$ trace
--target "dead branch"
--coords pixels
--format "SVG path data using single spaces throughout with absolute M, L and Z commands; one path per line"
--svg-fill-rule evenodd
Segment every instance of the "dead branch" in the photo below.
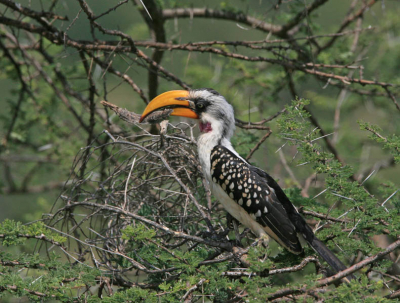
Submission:
M 272 132 L 269 128 L 268 131 L 256 144 L 250 151 L 248 155 L 246 156 L 246 160 L 249 160 L 251 158 L 255 151 L 257 151 L 261 145 L 272 133 Z
M 165 9 L 161 12 L 164 19 L 182 18 L 191 18 L 195 17 L 206 18 L 211 18 L 229 20 L 239 22 L 261 30 L 266 32 L 279 33 L 282 29 L 282 27 L 277 25 L 273 25 L 244 14 L 242 13 L 235 13 L 227 11 L 216 10 L 205 8 L 179 8 L 175 9 Z

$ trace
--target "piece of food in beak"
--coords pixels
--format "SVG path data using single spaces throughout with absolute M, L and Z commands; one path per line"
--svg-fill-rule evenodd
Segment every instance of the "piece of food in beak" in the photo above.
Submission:
M 173 109 L 167 109 L 169 108 L 157 111 L 154 111 L 147 115 L 145 118 L 141 119 L 140 120 L 141 123 L 151 123 L 149 124 L 159 123 L 164 120 L 168 119 L 168 118 L 173 111 Z
M 179 90 L 174 90 L 163 93 L 156 97 L 148 104 L 143 113 L 139 121 L 140 122 L 144 121 L 149 115 L 160 110 L 173 109 L 169 114 L 170 115 L 187 117 L 195 119 L 198 119 L 198 115 L 191 109 L 191 104 L 193 105 L 192 101 L 188 100 L 189 95 L 189 91 Z

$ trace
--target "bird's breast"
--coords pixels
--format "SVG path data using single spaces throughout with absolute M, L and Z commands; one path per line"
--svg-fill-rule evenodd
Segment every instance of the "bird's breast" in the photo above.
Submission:
M 226 211 L 232 215 L 238 221 L 245 226 L 251 229 L 254 234 L 258 237 L 266 233 L 263 227 L 257 222 L 254 214 L 251 214 L 244 210 L 244 208 L 239 205 L 222 189 L 220 185 L 212 181 L 211 180 L 210 185 L 211 191 L 215 198 L 222 204 Z
M 250 206 L 246 205 L 255 197 L 249 197 L 246 199 L 242 198 L 242 192 L 237 190 L 241 189 L 238 179 L 245 176 L 243 169 L 245 169 L 246 164 L 239 158 L 236 159 L 239 166 L 231 167 L 235 172 L 232 171 L 229 176 L 222 171 L 218 178 L 212 174 L 215 173 L 215 167 L 217 162 L 223 166 L 227 165 L 232 161 L 226 156 L 229 154 L 220 153 L 221 148 L 215 150 L 215 145 L 211 147 L 208 143 L 209 141 L 203 139 L 204 135 L 199 138 L 198 145 L 199 158 L 202 166 L 204 175 L 210 184 L 210 189 L 215 198 L 222 204 L 226 211 L 245 226 L 249 228 L 258 236 L 265 234 L 265 231 L 261 224 L 256 221 L 256 212 L 250 212 L 243 208 L 243 206 Z M 222 177 L 225 178 L 222 186 L 220 183 Z M 238 172 L 240 171 L 243 175 L 243 176 Z M 234 193 L 236 193 L 236 201 Z M 248 194 L 243 191 L 243 194 Z M 231 145 L 224 142 L 229 146 Z M 233 153 L 229 155 L 234 155 Z M 247 204 L 245 205 L 243 201 Z
M 204 133 L 203 133 L 199 136 L 197 144 L 198 148 L 199 161 L 203 171 L 203 173 L 208 182 L 211 182 L 211 173 L 210 175 L 211 166 L 210 162 L 211 154 L 212 149 L 218 144 L 219 139 L 217 134 L 216 134 L 212 131 Z

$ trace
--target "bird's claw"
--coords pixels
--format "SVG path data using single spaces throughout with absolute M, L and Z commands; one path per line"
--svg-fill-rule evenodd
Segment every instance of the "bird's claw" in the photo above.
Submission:
M 269 244 L 270 238 L 267 234 L 264 234 L 259 237 L 257 245 L 260 246 L 262 245 L 263 246 L 266 248 L 268 248 Z
M 228 211 L 226 214 L 227 225 L 228 229 L 234 229 L 235 226 L 235 222 L 238 226 L 239 222 L 239 221 L 234 218 Z

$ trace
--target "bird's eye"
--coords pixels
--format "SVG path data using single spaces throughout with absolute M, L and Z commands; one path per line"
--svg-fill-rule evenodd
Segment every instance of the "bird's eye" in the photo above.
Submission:
M 204 104 L 202 103 L 198 103 L 197 106 L 197 108 L 201 109 L 204 108 Z

